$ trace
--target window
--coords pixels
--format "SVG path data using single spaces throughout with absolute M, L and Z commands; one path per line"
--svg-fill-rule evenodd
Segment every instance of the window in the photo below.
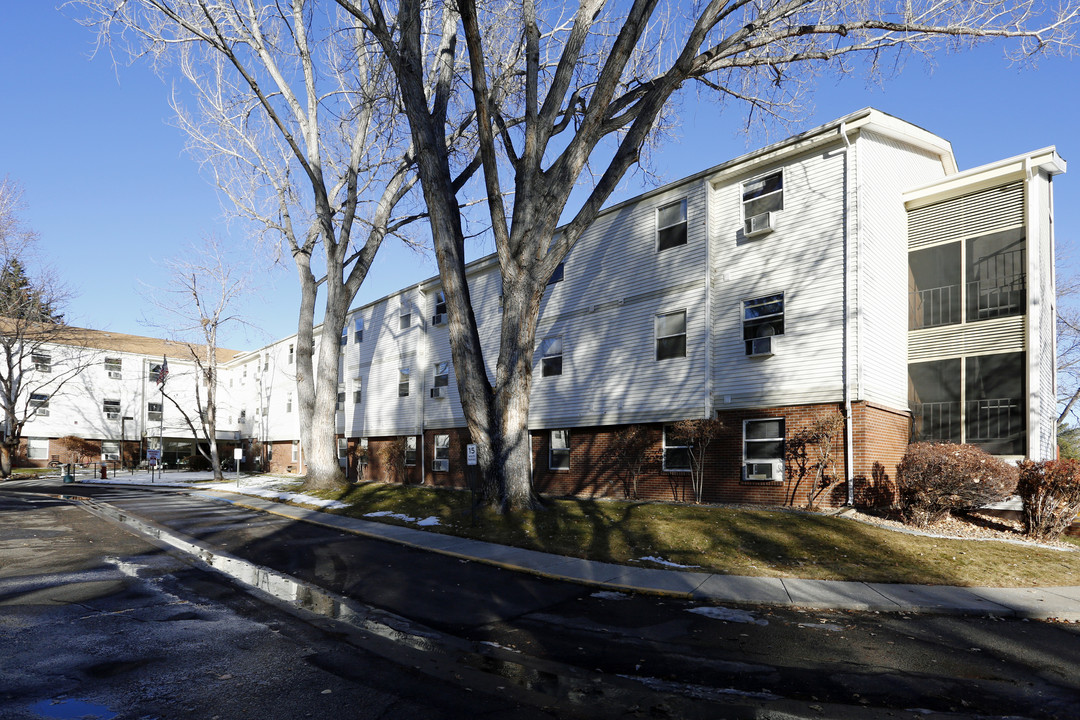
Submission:
M 656 345 L 656 360 L 662 360 L 686 356 L 686 311 L 677 311 L 656 316 L 655 323 Z
M 337 439 L 337 456 L 340 466 L 344 467 L 347 465 L 348 449 L 348 440 L 343 437 Z
M 343 347 L 347 345 L 348 341 L 348 330 L 347 326 L 343 326 L 340 337 L 339 345 Z
M 434 388 L 447 388 L 449 385 L 449 362 L 438 362 L 434 364 Z
M 120 443 L 117 441 L 108 441 L 103 441 L 101 446 L 103 458 L 107 460 L 120 460 Z
M 264 372 L 268 371 L 269 367 L 270 356 L 267 352 L 264 356 L 263 370 Z
M 299 461 L 299 449 L 300 447 L 299 440 L 292 441 L 291 454 L 291 462 L 295 463 Z
M 691 470 L 689 450 L 685 440 L 675 435 L 672 426 L 665 426 L 663 430 L 663 470 L 668 471 L 687 471 Z
M 294 345 L 290 344 L 288 347 L 288 364 L 294 364 L 295 354 L 295 350 Z
M 956 242 L 915 251 L 909 254 L 909 329 L 940 326 L 960 322 L 962 305 L 961 290 L 961 243 Z
M 443 291 L 436 291 L 434 298 L 434 315 L 445 315 L 447 312 L 447 308 L 445 294 Z
M 354 343 L 360 343 L 363 341 L 364 321 L 360 316 L 354 319 Z
M 398 397 L 408 397 L 410 389 L 409 384 L 410 368 L 401 368 L 399 371 L 399 378 Z
M 546 285 L 551 285 L 562 281 L 564 277 L 564 263 L 560 262 L 548 280 Z
M 30 397 L 29 407 L 34 410 L 34 415 L 38 417 L 47 417 L 49 414 L 49 395 L 45 394 L 33 393 Z
M 293 409 L 293 396 L 291 392 L 287 393 L 286 408 L 286 413 L 291 413 Z
M 163 418 L 163 407 L 161 403 L 148 403 L 147 408 L 147 421 L 160 422 Z
M 51 355 L 47 352 L 32 352 L 31 359 L 35 370 L 41 372 L 46 373 L 51 372 Z
M 744 302 L 743 313 L 744 338 L 746 355 L 767 355 L 773 353 L 772 336 L 784 335 L 784 293 L 779 293 Z
M 246 421 L 246 409 L 242 409 L 239 414 L 239 422 L 242 422 L 241 423 Z
M 445 472 L 449 471 L 450 438 L 449 434 L 436 434 L 434 437 L 434 453 L 433 470 L 438 471 Z
M 417 447 L 416 436 L 407 436 L 405 439 L 405 466 L 416 466 Z
M 686 199 L 675 202 L 658 208 L 656 216 L 657 236 L 657 250 L 661 251 L 687 243 L 687 224 Z
M 569 430 L 552 430 L 550 433 L 549 456 L 549 469 L 553 470 L 568 471 L 570 467 Z
M 783 209 L 783 176 L 782 171 L 777 171 L 763 177 L 743 183 L 742 188 L 742 203 L 744 220 L 772 211 L 779 211 Z
M 28 438 L 27 445 L 27 458 L 33 460 L 47 460 L 49 456 L 49 442 L 48 438 Z
M 103 411 L 107 419 L 116 420 L 120 418 L 120 400 L 105 399 L 103 402 Z
M 345 407 L 345 403 L 346 393 L 344 385 L 339 385 L 337 394 L 336 409 L 338 411 L 343 411 Z
M 120 379 L 122 376 L 122 358 L 105 358 L 104 363 L 105 369 L 109 378 L 116 379 Z
M 399 330 L 405 330 L 411 328 L 412 318 L 411 310 L 403 306 L 400 308 L 399 323 Z
M 358 377 L 355 380 L 354 385 L 353 400 L 354 404 L 360 404 L 362 401 L 362 378 Z
M 541 373 L 542 377 L 554 376 L 562 374 L 563 357 L 563 350 L 561 337 L 549 337 L 542 340 L 540 349 L 541 359 Z
M 785 424 L 784 418 L 776 419 L 750 420 L 744 421 L 744 478 L 748 481 L 781 481 L 783 477 L 783 467 Z

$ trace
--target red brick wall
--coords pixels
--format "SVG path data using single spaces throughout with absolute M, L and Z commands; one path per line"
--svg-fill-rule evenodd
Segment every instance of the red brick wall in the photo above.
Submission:
M 791 462 L 787 462 L 785 480 L 768 482 L 742 480 L 743 420 L 784 417 L 787 441 L 830 413 L 842 413 L 841 404 L 821 404 L 721 411 L 718 416 L 726 425 L 728 431 L 711 443 L 706 453 L 703 502 L 806 506 L 814 479 L 808 474 L 800 479 Z M 625 497 L 625 473 L 611 450 L 613 438 L 620 425 L 570 429 L 570 470 L 562 471 L 549 468 L 550 430 L 540 430 L 531 432 L 534 486 L 538 493 L 586 497 Z M 855 498 L 857 505 L 890 503 L 895 467 L 907 446 L 909 415 L 866 403 L 853 404 L 855 464 Z M 423 435 L 423 456 L 418 455 L 416 467 L 408 468 L 407 482 L 419 482 L 442 487 L 468 488 L 465 448 L 470 439 L 466 428 L 427 431 Z M 645 424 L 651 442 L 646 461 L 637 482 L 637 497 L 643 500 L 689 502 L 694 499 L 690 473 L 662 469 L 663 424 Z M 819 505 L 836 507 L 847 501 L 845 437 L 842 430 L 834 445 L 830 488 L 816 499 Z M 392 481 L 381 464 L 381 450 L 396 438 L 370 438 L 366 480 Z M 450 434 L 450 471 L 433 472 L 435 434 Z

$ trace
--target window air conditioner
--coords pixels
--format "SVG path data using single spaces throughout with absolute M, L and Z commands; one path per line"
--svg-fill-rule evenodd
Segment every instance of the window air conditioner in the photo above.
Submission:
M 447 472 L 449 469 L 449 460 L 433 460 L 433 471 L 438 472 Z
M 781 479 L 774 474 L 774 466 L 772 462 L 748 462 L 745 466 L 745 480 L 765 481 Z
M 122 379 L 122 375 L 121 371 L 108 371 L 108 377 L 112 379 Z
M 435 387 L 431 389 L 430 394 L 432 398 L 446 398 L 448 395 L 448 387 Z
M 434 326 L 440 326 L 446 324 L 446 315 L 441 313 L 433 315 L 430 323 Z
M 771 342 L 773 338 L 770 336 L 751 339 L 749 356 L 770 356 L 773 354 Z
M 769 233 L 774 229 L 774 221 L 773 212 L 770 211 L 747 218 L 744 224 L 744 233 L 747 238 L 755 237 Z

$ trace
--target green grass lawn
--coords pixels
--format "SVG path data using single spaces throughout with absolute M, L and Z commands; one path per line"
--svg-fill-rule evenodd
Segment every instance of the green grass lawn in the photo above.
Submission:
M 582 499 L 545 499 L 543 509 L 500 516 L 487 510 L 471 514 L 469 492 L 365 482 L 342 493 L 321 495 L 348 503 L 350 508 L 334 512 L 362 519 L 371 512 L 388 511 L 416 518 L 438 517 L 440 524 L 427 530 L 564 555 L 632 565 L 659 566 L 641 558 L 650 557 L 724 574 L 857 581 L 984 586 L 1080 585 L 1080 553 L 991 541 L 951 540 L 916 536 L 842 518 L 800 512 Z M 412 524 L 386 517 L 369 519 L 404 525 Z M 1066 539 L 1080 551 L 1080 538 Z

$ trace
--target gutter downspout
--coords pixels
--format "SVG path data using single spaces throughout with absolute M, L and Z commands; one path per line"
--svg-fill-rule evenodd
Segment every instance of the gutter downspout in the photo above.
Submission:
M 842 373 L 844 404 L 845 438 L 845 478 L 847 489 L 847 505 L 854 505 L 854 471 L 853 424 L 850 379 L 849 381 L 851 336 L 850 327 L 851 316 L 850 307 L 851 300 L 850 261 L 850 235 L 848 229 L 851 212 L 851 181 L 850 156 L 851 144 L 847 135 L 846 123 L 841 123 L 839 131 L 844 143 L 844 210 L 843 233 L 844 237 L 843 248 L 844 293 L 843 314 L 843 369 Z M 854 233 L 858 238 L 858 226 Z
M 703 179 L 704 203 L 705 270 L 704 274 L 705 370 L 705 384 L 704 415 L 705 419 L 711 419 L 714 413 L 713 392 L 713 332 L 711 317 L 712 277 L 713 279 L 710 226 L 711 222 L 711 184 L 707 179 Z

